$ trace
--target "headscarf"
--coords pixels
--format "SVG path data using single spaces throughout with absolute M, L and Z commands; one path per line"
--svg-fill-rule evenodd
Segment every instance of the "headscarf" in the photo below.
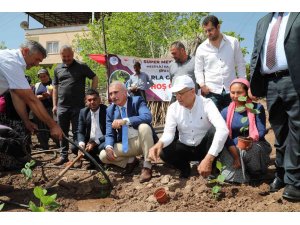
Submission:
M 249 135 L 254 141 L 258 141 L 259 140 L 259 136 L 255 120 L 255 114 L 251 113 L 248 109 L 247 111 L 247 115 L 249 123 Z M 232 131 L 231 127 L 232 121 L 236 106 L 236 104 L 233 100 L 228 107 L 228 109 L 226 121 L 227 126 L 229 130 L 229 137 L 232 138 Z M 249 81 L 243 78 L 239 78 L 234 80 L 233 80 L 230 85 L 230 87 L 235 83 L 241 83 L 247 86 L 249 90 L 250 86 L 250 85 Z M 252 102 L 251 99 L 247 98 L 247 103 L 251 103 Z

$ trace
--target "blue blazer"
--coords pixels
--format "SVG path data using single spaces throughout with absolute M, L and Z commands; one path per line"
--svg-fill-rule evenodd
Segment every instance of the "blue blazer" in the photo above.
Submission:
M 81 141 L 86 143 L 88 142 L 90 138 L 91 126 L 91 113 L 89 108 L 86 107 L 80 110 L 78 125 L 78 130 L 77 137 L 79 143 Z M 106 112 L 107 106 L 102 104 L 100 104 L 99 113 L 99 117 L 100 129 L 104 136 L 106 133 Z M 105 138 L 104 137 L 99 139 L 100 143 L 101 143 L 105 141 Z
M 127 114 L 130 121 L 131 125 L 134 129 L 138 129 L 138 126 L 143 123 L 149 124 L 152 130 L 154 142 L 157 142 L 158 138 L 151 124 L 152 118 L 151 112 L 150 111 L 142 97 L 138 96 L 134 96 L 132 97 L 127 97 Z M 110 146 L 114 146 L 114 144 L 122 141 L 122 129 L 118 129 L 118 133 L 117 130 L 112 128 L 112 122 L 116 119 L 121 119 L 121 113 L 118 106 L 114 104 L 112 104 L 107 108 L 106 119 L 106 127 L 105 146 L 110 145 Z

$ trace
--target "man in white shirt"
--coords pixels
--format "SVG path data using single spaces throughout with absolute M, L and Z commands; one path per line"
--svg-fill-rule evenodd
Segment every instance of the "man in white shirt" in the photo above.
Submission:
M 193 80 L 187 75 L 183 75 L 176 79 L 171 90 L 176 96 L 177 101 L 169 106 L 167 113 L 164 131 L 162 136 L 158 142 L 149 151 L 149 158 L 156 161 L 160 158 L 164 161 L 176 167 L 181 172 L 180 176 L 184 178 L 189 177 L 191 171 L 189 161 L 201 161 L 198 167 L 198 173 L 204 177 L 210 176 L 213 162 L 223 148 L 228 135 L 228 130 L 224 120 L 216 107 L 212 101 L 201 96 L 196 95 L 194 90 L 195 86 Z M 179 132 L 179 140 L 173 142 L 176 126 Z
M 28 115 L 26 108 L 26 104 L 28 105 L 35 115 L 49 127 L 51 135 L 55 138 L 62 139 L 62 130 L 56 123 L 49 115 L 44 107 L 38 98 L 34 94 L 27 81 L 24 74 L 25 69 L 29 69 L 34 66 L 38 66 L 43 60 L 47 56 L 46 51 L 38 42 L 32 41 L 28 41 L 22 45 L 20 49 L 7 50 L 0 50 L 0 94 L 4 93 L 9 88 L 14 105 L 14 106 L 20 117 L 23 121 L 27 129 L 32 132 L 38 127 L 30 121 Z
M 100 152 L 104 149 L 105 145 L 106 123 L 106 110 L 107 106 L 101 103 L 101 99 L 98 92 L 93 89 L 88 89 L 85 96 L 85 101 L 86 107 L 80 110 L 79 116 L 78 127 L 77 139 L 80 147 L 85 148 L 85 150 L 89 152 L 98 163 L 101 163 L 98 156 Z M 74 167 L 81 167 L 83 161 L 78 161 L 74 165 Z M 94 165 L 89 165 L 88 169 L 92 169 Z
M 218 107 L 219 111 L 228 106 L 231 101 L 229 94 L 229 87 L 231 82 L 236 78 L 245 78 L 246 74 L 245 61 L 237 39 L 226 35 L 220 32 L 220 26 L 218 18 L 212 15 L 205 17 L 202 25 L 207 38 L 197 49 L 195 59 L 195 74 L 197 83 L 200 85 L 202 95 L 208 98 L 211 98 Z

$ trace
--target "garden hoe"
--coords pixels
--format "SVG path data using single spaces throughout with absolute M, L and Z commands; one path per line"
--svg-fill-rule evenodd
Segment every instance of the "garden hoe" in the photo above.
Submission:
M 105 172 L 101 165 L 99 165 L 95 159 L 86 151 L 83 148 L 79 146 L 65 135 L 66 134 L 63 134 L 64 138 L 69 142 L 79 149 L 98 169 L 102 174 L 107 181 L 112 191 L 113 186 L 108 176 Z M 80 160 L 83 156 L 84 155 L 80 155 L 76 157 L 73 162 L 70 163 L 66 168 L 61 171 L 55 179 L 46 184 L 45 189 L 52 187 L 57 181 L 61 179 L 64 174 L 73 166 L 76 161 Z

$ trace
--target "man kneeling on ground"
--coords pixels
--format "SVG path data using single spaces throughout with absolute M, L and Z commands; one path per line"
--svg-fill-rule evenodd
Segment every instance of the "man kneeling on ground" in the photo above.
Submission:
M 101 163 L 98 156 L 101 151 L 104 150 L 105 145 L 106 123 L 106 112 L 107 106 L 101 103 L 101 99 L 98 92 L 93 89 L 88 89 L 85 96 L 85 101 L 86 107 L 80 110 L 78 125 L 78 129 L 77 138 L 80 147 L 85 148 L 98 163 Z M 73 165 L 78 168 L 82 166 L 82 161 L 80 160 Z M 90 164 L 86 169 L 94 169 L 94 165 Z
M 149 158 L 158 161 L 160 157 L 165 162 L 172 165 L 181 171 L 180 177 L 184 178 L 188 178 L 191 172 L 190 161 L 201 161 L 198 167 L 198 171 L 201 176 L 206 177 L 210 175 L 212 171 L 212 166 L 213 162 L 223 148 L 223 147 L 228 135 L 228 130 L 224 121 L 217 108 L 212 101 L 201 96 L 196 95 L 194 90 L 195 86 L 193 80 L 187 75 L 182 75 L 176 79 L 171 90 L 176 96 L 177 101 L 171 104 L 167 111 L 165 126 L 163 134 L 159 141 L 149 150 Z M 179 140 L 173 142 L 176 128 L 176 126 L 179 132 Z
M 152 117 L 150 111 L 142 97 L 138 96 L 131 97 L 127 96 L 127 90 L 123 83 L 117 81 L 110 84 L 109 89 L 109 95 L 113 103 L 107 108 L 106 125 L 106 134 L 105 141 L 106 145 L 105 150 L 100 153 L 100 160 L 105 163 L 109 164 L 113 164 L 123 168 L 125 168 L 123 175 L 130 174 L 138 164 L 137 155 L 144 155 L 144 163 L 140 178 L 141 183 L 149 181 L 152 177 L 152 165 L 148 155 L 149 150 L 153 145 L 157 137 L 151 125 Z

